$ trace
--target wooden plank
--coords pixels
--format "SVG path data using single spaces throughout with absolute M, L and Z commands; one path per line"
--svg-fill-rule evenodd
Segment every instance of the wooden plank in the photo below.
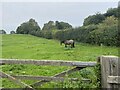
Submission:
M 116 59 L 110 59 L 110 76 L 118 76 L 118 71 L 119 73 L 118 66 L 118 58 Z M 120 87 L 120 84 L 119 86 L 117 82 L 116 84 L 110 84 L 111 86 L 111 88 L 116 88 Z
M 53 76 L 54 77 L 62 77 L 66 75 L 67 74 L 68 74 L 72 73 L 81 69 L 83 69 L 83 66 L 82 68 L 78 67 L 74 67 L 76 68 L 73 68 L 69 70 L 67 70 Z M 40 86 L 44 84 L 44 83 L 51 82 L 49 81 L 42 80 L 40 81 L 39 81 L 31 85 L 32 86 Z
M 113 85 L 107 82 L 107 81 L 108 76 L 118 76 L 118 73 L 120 70 L 118 70 L 118 57 L 116 56 L 102 56 L 100 57 L 101 71 L 101 85 L 102 87 L 100 88 L 118 88 L 118 85 Z
M 91 67 L 96 65 L 96 62 L 84 62 L 76 61 L 72 61 L 58 60 L 24 60 L 20 59 L 22 60 L 18 59 L 0 59 L 0 63 L 3 64 L 28 64 L 41 65 L 47 65 L 60 66 L 70 66 L 83 67 Z
M 120 76 L 108 76 L 107 81 L 108 83 L 113 84 L 120 84 Z
M 5 64 L 1 61 L 3 60 L 0 60 L 0 65 L 4 65 Z
M 24 75 L 16 75 L 18 76 L 13 75 L 14 78 L 26 80 L 39 80 L 52 81 L 64 81 L 64 78 L 62 77 L 58 77 L 44 76 L 38 76 Z M 76 78 L 68 78 L 68 80 L 77 81 L 79 80 Z M 85 79 L 86 81 L 88 80 L 86 79 Z
M 70 74 L 79 70 L 83 69 L 84 67 L 79 68 L 81 67 L 74 67 L 74 68 L 67 70 L 53 76 L 54 77 L 62 77 L 66 75 L 66 74 Z
M 12 76 L 3 72 L 0 72 L 0 76 L 2 76 L 6 77 L 10 80 L 19 85 L 22 87 L 29 88 L 31 90 L 36 90 L 34 89 L 30 86 L 24 83 L 19 80 L 18 80 Z

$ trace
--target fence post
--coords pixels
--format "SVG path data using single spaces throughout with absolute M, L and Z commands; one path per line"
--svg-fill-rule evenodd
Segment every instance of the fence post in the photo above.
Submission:
M 101 88 L 110 88 L 114 89 L 115 88 L 119 88 L 120 86 L 120 78 L 119 74 L 120 70 L 119 65 L 120 67 L 120 61 L 117 59 L 120 59 L 116 56 L 102 56 L 98 59 L 100 59 L 101 71 Z
M 101 66 L 100 61 L 100 57 L 98 57 L 97 60 L 96 70 L 97 80 L 98 85 L 97 86 L 99 89 L 101 86 Z

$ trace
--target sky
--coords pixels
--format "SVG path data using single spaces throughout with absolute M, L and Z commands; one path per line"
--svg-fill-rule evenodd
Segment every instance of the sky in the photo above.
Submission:
M 41 28 L 42 28 L 44 24 L 51 20 L 52 21 L 62 21 L 66 22 L 70 24 L 74 27 L 77 27 L 82 26 L 84 19 L 90 15 L 91 15 L 95 14 L 99 12 L 101 13 L 105 13 L 108 9 L 109 8 L 114 8 L 118 6 L 118 2 L 117 1 L 103 2 L 105 1 L 100 2 L 96 2 L 93 0 L 93 2 L 88 2 L 85 0 L 87 2 L 79 2 L 75 0 L 74 2 L 71 0 L 69 2 L 67 1 L 65 2 L 57 0 L 59 1 L 55 1 L 55 0 L 49 2 L 46 0 L 43 2 L 34 2 L 37 0 L 32 0 L 24 2 L 25 1 L 19 2 L 15 2 L 15 0 L 9 1 L 5 0 L 0 3 L 0 29 L 3 29 L 8 33 L 13 30 L 16 31 L 17 27 L 24 22 L 26 22 L 31 18 L 35 19 L 38 23 Z

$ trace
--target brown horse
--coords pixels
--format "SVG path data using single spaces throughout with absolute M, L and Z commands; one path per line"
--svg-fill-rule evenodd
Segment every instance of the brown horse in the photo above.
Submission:
M 68 46 L 66 45 L 71 45 L 71 48 L 74 48 L 75 47 L 74 43 L 75 44 L 74 40 L 63 40 L 65 41 L 61 41 L 60 44 L 62 45 L 63 42 L 65 45 L 66 48 Z

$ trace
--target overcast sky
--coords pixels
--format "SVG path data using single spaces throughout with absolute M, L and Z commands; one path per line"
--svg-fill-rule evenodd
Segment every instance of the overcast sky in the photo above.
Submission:
M 109 8 L 114 8 L 118 6 L 118 2 L 4 2 L 0 3 L 0 18 L 1 20 L 0 25 L 0 29 L 4 29 L 8 33 L 12 30 L 16 31 L 16 28 L 21 24 L 26 21 L 27 21 L 31 18 L 35 19 L 38 23 L 41 28 L 43 27 L 44 23 L 46 23 L 51 20 L 54 21 L 62 21 L 70 23 L 73 27 L 77 27 L 82 25 L 83 23 L 83 21 L 87 16 L 92 15 L 98 12 L 103 13 L 105 13 L 108 9 Z

